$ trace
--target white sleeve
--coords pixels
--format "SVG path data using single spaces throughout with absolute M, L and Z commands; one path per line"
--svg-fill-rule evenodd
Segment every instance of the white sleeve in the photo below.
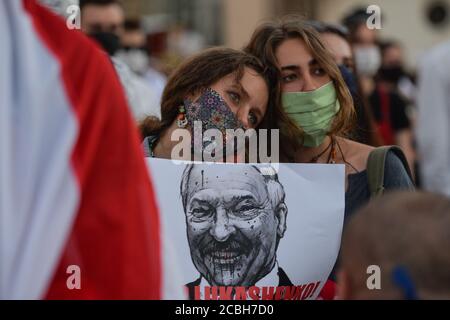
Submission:
M 450 81 L 449 77 L 450 73 L 450 68 L 449 59 L 434 59 L 440 57 L 435 55 L 430 57 L 421 65 L 419 76 L 418 109 L 417 134 L 418 149 L 420 157 L 421 169 L 424 186 L 427 190 L 446 194 L 450 196 Z
M 119 75 L 119 79 L 123 87 L 132 113 L 136 121 L 142 120 L 147 116 L 154 116 L 160 119 L 161 118 L 160 105 L 160 99 L 150 85 L 146 83 L 145 79 L 134 74 L 128 66 L 119 59 L 115 57 L 112 57 L 112 61 L 118 75 Z

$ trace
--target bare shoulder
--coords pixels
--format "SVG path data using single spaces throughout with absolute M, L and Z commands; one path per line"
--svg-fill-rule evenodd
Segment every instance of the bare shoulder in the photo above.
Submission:
M 366 169 L 367 160 L 370 153 L 374 148 L 374 147 L 368 145 L 362 144 L 358 142 L 343 138 L 338 137 L 337 140 L 340 145 L 346 161 L 349 163 L 359 171 L 362 171 Z

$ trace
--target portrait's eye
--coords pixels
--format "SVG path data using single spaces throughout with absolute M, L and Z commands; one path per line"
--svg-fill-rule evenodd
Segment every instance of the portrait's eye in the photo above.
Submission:
M 250 111 L 248 116 L 248 120 L 249 122 L 252 126 L 256 126 L 258 122 L 258 118 L 253 111 Z
M 227 93 L 230 98 L 235 104 L 239 104 L 240 102 L 240 95 L 237 93 L 232 91 L 228 91 Z
M 190 212 L 196 220 L 197 219 L 204 219 L 209 217 L 213 215 L 214 213 L 214 212 L 213 208 L 207 207 L 195 207 L 191 209 Z
M 245 200 L 237 204 L 232 210 L 234 215 L 237 216 L 242 219 L 252 219 L 259 215 L 260 211 L 260 207 L 253 201 L 249 200 Z
M 248 204 L 247 205 L 243 205 L 238 208 L 239 211 L 245 211 L 254 210 L 255 208 L 255 206 Z
M 297 74 L 293 73 L 286 75 L 282 77 L 282 81 L 283 83 L 287 83 L 297 80 L 298 78 Z

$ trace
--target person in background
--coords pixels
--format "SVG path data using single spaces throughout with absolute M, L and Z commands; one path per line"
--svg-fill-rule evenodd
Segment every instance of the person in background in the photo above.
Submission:
M 367 21 L 370 17 L 365 8 L 353 11 L 343 19 L 343 24 L 349 29 L 349 39 L 353 50 L 355 62 L 355 67 L 360 83 L 363 95 L 366 97 L 374 90 L 374 78 L 381 64 L 381 56 L 379 48 L 377 45 L 377 31 L 374 29 L 369 29 L 367 26 Z
M 378 127 L 378 131 L 383 141 L 383 145 L 397 145 L 401 147 L 405 154 L 411 168 L 414 168 L 415 158 L 412 124 L 408 111 L 409 107 L 407 102 L 399 92 L 398 85 L 400 78 L 405 75 L 403 70 L 401 57 L 394 51 L 396 50 L 391 44 L 381 45 L 382 63 L 377 73 L 374 91 L 369 95 L 369 100 L 376 123 Z
M 448 249 L 450 245 L 450 238 L 448 234 L 450 227 L 450 199 L 445 196 L 421 192 L 394 192 L 375 200 L 361 210 L 352 218 L 344 232 L 341 253 L 341 264 L 338 279 L 338 299 L 390 299 L 450 299 L 450 253 Z M 370 289 L 368 283 L 380 286 Z
M 125 16 L 124 10 L 121 4 L 118 0 L 80 0 L 81 20 L 81 30 L 93 39 L 97 41 L 104 50 L 110 57 L 126 93 L 127 98 L 133 114 L 136 121 L 139 121 L 150 115 L 160 117 L 160 110 L 158 94 L 144 79 L 133 73 L 127 65 L 115 56 L 121 47 L 121 40 L 125 32 L 124 28 Z
M 363 96 L 355 70 L 352 48 L 348 39 L 348 31 L 344 26 L 322 23 L 315 20 L 312 25 L 321 35 L 322 41 L 331 52 L 333 57 L 339 68 L 352 96 L 356 114 L 356 123 L 355 127 L 352 131 L 352 139 L 361 143 L 373 146 L 378 146 L 382 144 L 377 131 L 372 113 L 365 98 Z
M 424 58 L 420 65 L 419 74 L 418 109 L 416 134 L 418 146 L 421 175 L 424 188 L 428 190 L 450 196 L 450 40 L 432 49 Z
M 120 39 L 124 31 L 124 23 L 125 15 L 122 5 L 116 0 L 80 0 L 81 20 L 81 30 L 86 34 L 98 42 L 110 56 L 114 56 L 114 55 L 120 47 Z
M 146 35 L 142 29 L 139 20 L 126 20 L 124 26 L 124 31 L 121 40 L 121 48 L 116 55 L 116 57 L 127 64 L 132 71 L 146 80 L 149 85 L 155 92 L 159 100 L 157 105 L 160 105 L 160 99 L 166 83 L 166 77 L 152 66 L 148 51 Z
M 343 26 L 319 22 L 317 20 L 313 25 L 317 31 L 321 34 L 321 38 L 324 43 L 331 52 L 333 57 L 335 61 L 338 66 L 345 66 L 350 72 L 355 72 L 354 58 L 351 45 L 348 38 L 349 36 L 347 28 Z
M 380 42 L 380 50 L 382 58 L 382 64 L 379 70 L 387 80 L 388 78 L 391 83 L 393 88 L 395 88 L 407 102 L 413 104 L 415 101 L 415 94 L 417 89 L 414 83 L 414 77 L 407 72 L 405 66 L 403 49 L 400 43 L 396 41 L 389 40 Z

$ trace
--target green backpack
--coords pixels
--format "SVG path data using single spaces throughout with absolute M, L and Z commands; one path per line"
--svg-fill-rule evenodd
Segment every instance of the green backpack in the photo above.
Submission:
M 385 163 L 388 152 L 392 152 L 397 155 L 402 162 L 412 182 L 413 181 L 411 171 L 405 156 L 402 150 L 397 146 L 383 146 L 374 149 L 369 155 L 367 163 L 367 173 L 370 193 L 372 197 L 376 197 L 382 195 L 385 189 L 384 183 L 385 169 Z

